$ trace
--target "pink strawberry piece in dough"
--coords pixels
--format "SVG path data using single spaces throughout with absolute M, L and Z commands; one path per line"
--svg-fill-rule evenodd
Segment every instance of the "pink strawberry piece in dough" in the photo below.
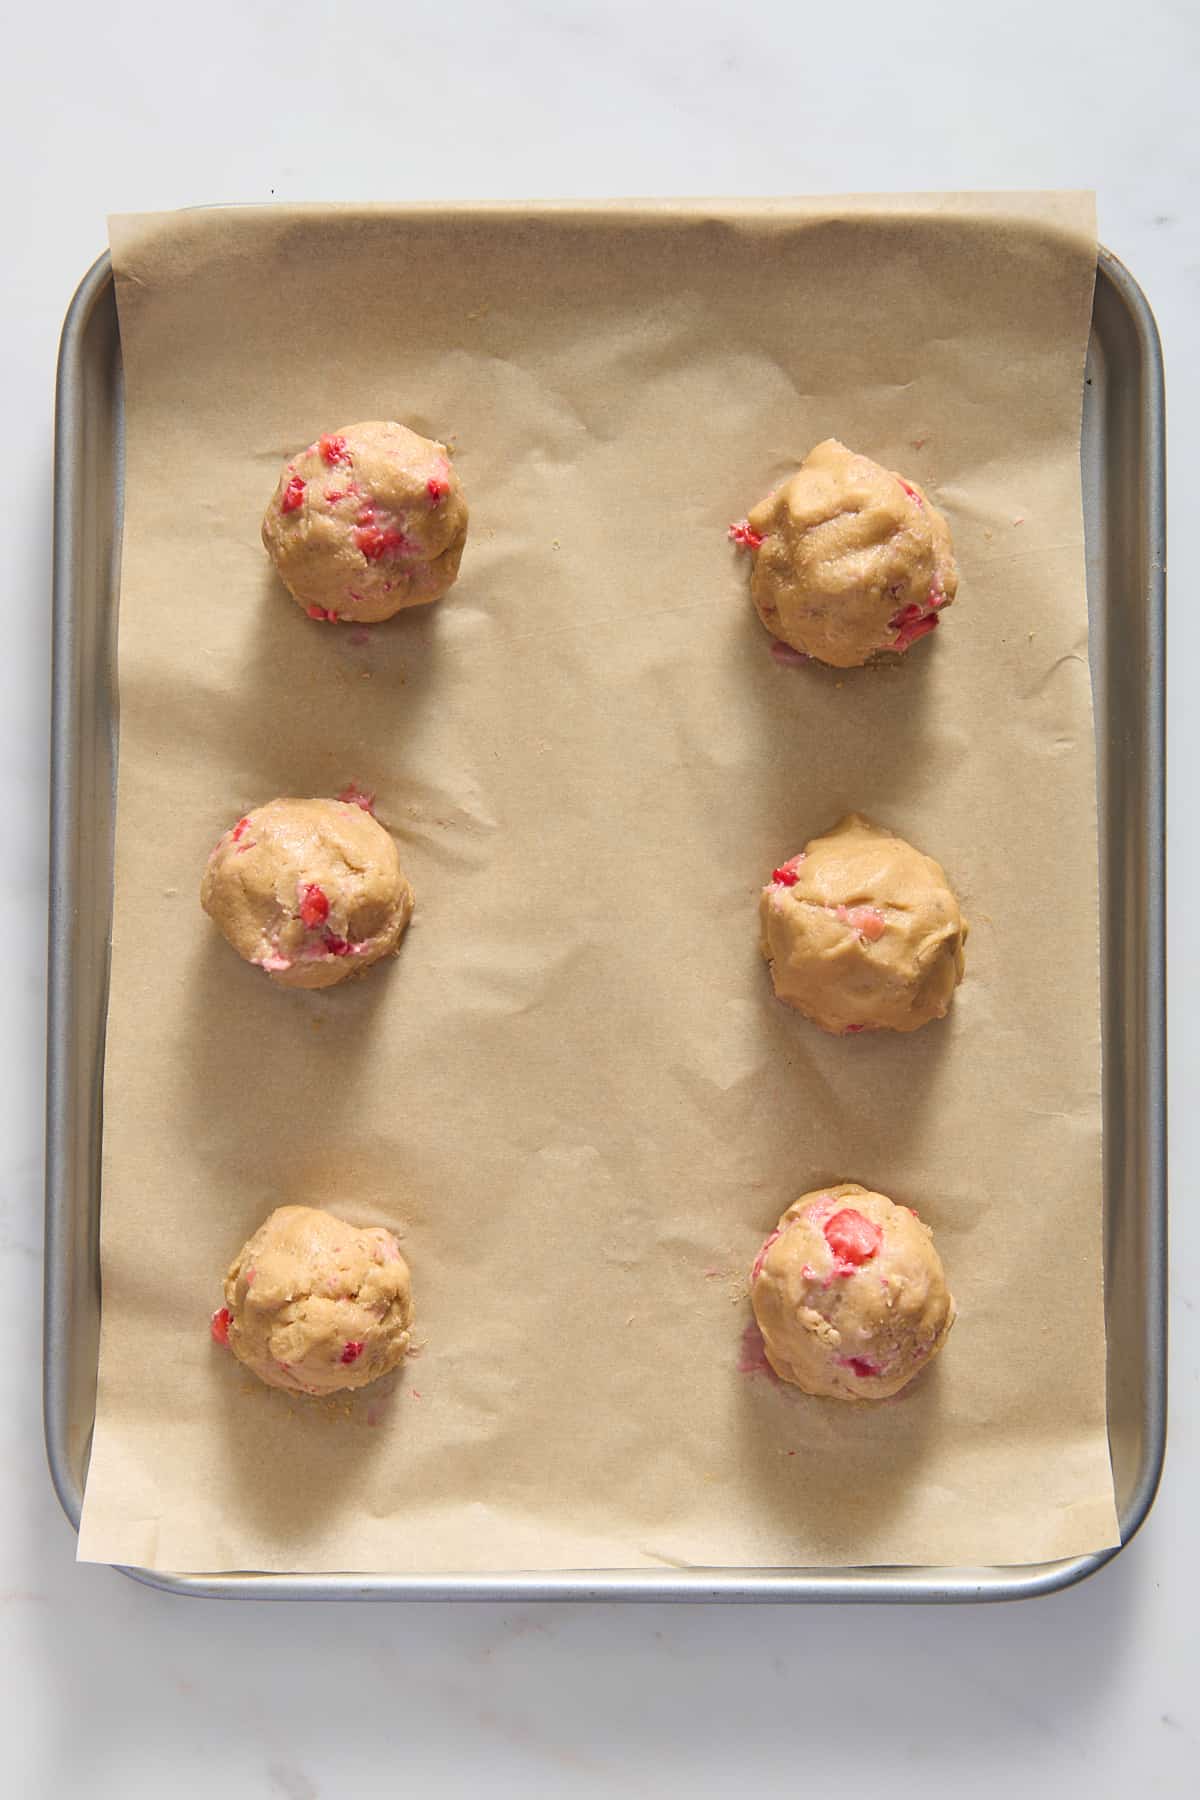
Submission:
M 344 956 L 354 953 L 356 947 L 346 940 L 329 931 L 324 934 L 323 942 L 325 952 L 334 956 Z
M 292 965 L 289 959 L 277 953 L 271 953 L 260 959 L 260 965 L 265 971 L 280 972 L 288 970 Z
M 336 798 L 340 803 L 356 805 L 373 816 L 376 800 L 376 796 L 374 792 L 361 789 L 355 783 L 351 783 L 337 794 Z
M 356 546 L 369 561 L 378 561 L 391 552 L 397 552 L 408 547 L 408 543 L 404 536 L 394 528 L 380 529 L 375 523 L 356 527 L 355 534 Z
M 939 622 L 937 614 L 931 613 L 899 627 L 897 636 L 888 647 L 898 652 L 904 652 L 914 643 L 935 629 Z
M 328 466 L 342 464 L 349 466 L 353 463 L 344 437 L 337 435 L 322 435 L 318 442 L 319 453 Z
M 309 883 L 302 886 L 300 904 L 300 917 L 305 926 L 310 929 L 320 926 L 328 918 L 330 907 L 328 898 L 318 884 Z
M 436 475 L 427 480 L 426 489 L 431 505 L 435 507 L 441 504 L 450 490 L 450 483 L 444 476 Z
M 788 887 L 794 886 L 798 880 L 798 864 L 804 858 L 799 857 L 791 859 L 772 871 L 772 883 Z
M 853 1275 L 860 1265 L 872 1259 L 878 1252 L 882 1243 L 882 1232 L 879 1226 L 852 1208 L 842 1208 L 825 1222 L 824 1234 L 835 1258 L 835 1272 L 839 1275 Z
M 214 1342 L 227 1347 L 229 1339 L 230 1312 L 227 1307 L 222 1307 L 212 1314 L 210 1324 L 211 1335 Z
M 852 1023 L 845 1026 L 842 1035 L 851 1035 L 863 1032 L 866 1028 L 864 1024 L 860 1023 Z
M 886 647 L 899 652 L 907 650 L 912 644 L 935 629 L 939 622 L 937 615 L 938 608 L 946 604 L 946 595 L 936 584 L 930 593 L 926 609 L 912 602 L 893 615 L 889 622 L 889 629 L 897 631 L 897 637 Z
M 839 1356 L 834 1359 L 836 1363 L 851 1370 L 857 1377 L 865 1379 L 878 1376 L 881 1372 L 880 1366 L 866 1358 L 858 1357 L 843 1357 Z
M 803 1216 L 811 1221 L 819 1223 L 827 1219 L 838 1208 L 838 1203 L 832 1195 L 825 1195 L 804 1209 Z
M 298 509 L 303 503 L 305 496 L 306 484 L 302 478 L 293 475 L 289 481 L 280 502 L 280 509 L 283 514 L 288 514 Z
M 231 838 L 234 843 L 238 842 L 247 828 L 249 823 L 248 816 L 244 816 L 237 823 L 233 829 L 231 834 Z
M 389 553 L 406 551 L 411 552 L 415 548 L 401 531 L 393 527 L 380 528 L 374 507 L 369 505 L 362 508 L 357 516 L 355 534 L 356 546 L 368 561 L 377 561 Z
M 343 1365 L 353 1364 L 361 1355 L 365 1348 L 365 1343 L 360 1341 L 348 1341 L 344 1347 L 340 1359 Z
M 763 1243 L 753 1266 L 751 1280 L 754 1281 L 758 1279 L 766 1257 L 773 1245 L 782 1234 L 782 1227 L 776 1227 Z
M 862 938 L 869 942 L 877 942 L 884 934 L 887 925 L 882 914 L 875 908 L 864 905 L 848 908 L 844 905 L 839 905 L 834 910 L 839 921 L 849 924 Z
M 727 534 L 729 539 L 740 548 L 757 550 L 764 540 L 762 535 L 758 533 L 751 527 L 745 518 L 730 524 Z
M 309 617 L 317 621 L 338 622 L 339 614 L 331 609 L 325 609 L 317 605 L 313 604 L 306 607 L 306 612 Z
M 897 477 L 900 485 L 904 491 L 914 502 L 918 507 L 923 507 L 923 501 L 920 495 L 911 485 L 901 478 Z

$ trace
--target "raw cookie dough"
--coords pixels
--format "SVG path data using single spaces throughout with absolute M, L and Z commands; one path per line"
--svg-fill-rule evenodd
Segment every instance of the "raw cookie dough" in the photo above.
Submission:
M 317 1396 L 364 1386 L 398 1366 L 409 1348 L 412 1311 L 409 1270 L 393 1233 L 382 1227 L 358 1229 L 322 1210 L 292 1204 L 274 1210 L 238 1253 L 224 1280 L 225 1307 L 213 1315 L 212 1335 L 267 1385 Z
M 274 982 L 290 987 L 323 988 L 341 981 L 395 950 L 412 914 L 414 898 L 391 836 L 361 805 L 340 800 L 280 798 L 251 811 L 224 834 L 211 852 L 201 884 L 201 904 L 240 956 L 265 970 Z
M 969 929 L 941 866 L 898 836 L 854 812 L 776 869 L 760 900 L 761 950 L 769 964 L 775 995 L 827 1031 L 840 1034 L 880 1029 L 908 1032 L 945 1015 L 964 972 L 963 946 Z
M 367 421 L 321 437 L 286 464 L 262 522 L 262 539 L 283 582 L 313 619 L 379 622 L 405 608 L 436 600 L 451 587 L 457 576 L 469 522 L 467 503 L 445 447 L 393 421 Z
M 937 626 L 939 612 L 954 601 L 959 583 L 948 524 L 920 487 L 830 438 L 814 448 L 791 478 L 752 509 L 747 520 L 731 527 L 731 537 L 754 553 L 750 592 L 762 622 L 775 638 L 803 654 L 840 668 L 863 665 L 878 651 L 902 652 Z
M 839 1399 L 883 1399 L 901 1390 L 941 1349 L 954 1321 L 955 1309 L 929 1228 L 910 1210 L 853 1182 L 805 1194 L 788 1208 L 758 1254 L 751 1277 L 751 1300 L 769 1363 L 776 1373 L 808 1394 Z

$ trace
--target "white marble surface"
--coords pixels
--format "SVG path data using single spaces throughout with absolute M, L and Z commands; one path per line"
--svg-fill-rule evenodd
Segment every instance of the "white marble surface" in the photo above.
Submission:
M 262 199 L 806 192 L 897 188 L 1095 186 L 1104 240 L 1134 269 L 1156 309 L 1167 351 L 1173 493 L 1173 690 L 1200 653 L 1188 490 L 1200 477 L 1196 311 L 1200 300 L 1199 135 L 1194 97 L 1200 15 L 1180 1 L 1018 0 L 999 10 L 962 0 L 861 0 L 849 7 L 511 0 L 506 6 L 212 0 L 201 9 L 143 0 L 8 10 L 0 103 L 7 253 L 3 287 L 5 635 L 0 684 L 10 976 L 0 1023 L 7 1075 L 0 1087 L 0 1704 L 9 1792 L 37 1800 L 379 1795 L 724 1795 L 740 1785 L 770 1795 L 885 1782 L 890 1793 L 1059 1794 L 1194 1793 L 1200 1736 L 1196 1656 L 1197 1377 L 1200 1325 L 1192 1300 L 1200 1247 L 1192 1189 L 1199 1171 L 1197 945 L 1189 910 L 1200 882 L 1192 779 L 1200 749 L 1200 708 L 1178 704 L 1172 717 L 1174 1218 L 1172 1443 L 1163 1491 L 1142 1536 L 1111 1568 L 1069 1595 L 1007 1608 L 899 1609 L 241 1606 L 171 1600 L 99 1567 L 80 1567 L 43 1467 L 39 1391 L 43 978 L 52 378 L 57 332 L 75 282 L 104 243 L 106 211 Z

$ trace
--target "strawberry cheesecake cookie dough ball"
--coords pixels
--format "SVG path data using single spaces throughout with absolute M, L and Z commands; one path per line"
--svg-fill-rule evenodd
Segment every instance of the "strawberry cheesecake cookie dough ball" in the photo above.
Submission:
M 830 1033 L 844 1034 L 883 1029 L 908 1033 L 946 1014 L 964 971 L 963 947 L 969 930 L 942 867 L 898 836 L 858 814 L 849 814 L 827 833 L 811 840 L 802 852 L 777 867 L 760 900 L 761 950 L 769 965 L 775 996 Z
M 902 1389 L 940 1351 L 954 1322 L 955 1308 L 929 1228 L 911 1210 L 854 1183 L 805 1194 L 789 1206 L 760 1251 L 752 1271 L 751 1300 L 768 1361 L 779 1377 L 812 1395 L 845 1400 L 887 1398 Z
M 266 971 L 272 981 L 288 987 L 325 988 L 365 969 L 396 949 L 412 914 L 414 897 L 391 836 L 361 805 L 340 800 L 280 798 L 252 811 L 224 833 L 210 855 L 201 884 L 201 904 L 240 956 Z
M 320 1395 L 362 1387 L 391 1371 L 403 1360 L 410 1343 L 412 1316 L 410 1273 L 393 1233 L 383 1228 L 358 1229 L 322 1210 L 291 1205 L 276 1208 L 237 1254 L 224 1280 L 225 1306 L 212 1316 L 212 1336 L 267 1385 L 297 1393 Z
M 284 584 L 312 618 L 328 621 L 380 622 L 404 608 L 434 601 L 446 593 L 457 577 L 468 526 L 467 503 L 445 447 L 391 420 L 354 424 L 318 439 L 285 465 L 263 520 L 262 539 Z
M 773 636 L 799 653 L 840 668 L 862 665 L 880 651 L 903 652 L 938 625 L 939 613 L 956 598 L 958 578 L 947 521 L 918 486 L 830 438 L 812 449 L 795 475 L 756 506 L 747 519 L 729 528 L 731 537 L 754 554 L 750 593 L 762 622 Z

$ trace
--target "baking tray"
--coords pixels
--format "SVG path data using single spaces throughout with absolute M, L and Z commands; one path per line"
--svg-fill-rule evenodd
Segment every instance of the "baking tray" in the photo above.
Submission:
M 1091 661 L 1097 726 L 1102 958 L 1105 1293 L 1109 1437 L 1122 1545 L 1082 1557 L 1016 1567 L 774 1568 L 391 1575 L 165 1574 L 130 1568 L 123 1572 L 173 1593 L 230 1598 L 319 1598 L 955 1601 L 1031 1597 L 1071 1585 L 1109 1561 L 1138 1530 L 1156 1494 L 1165 1449 L 1166 1315 L 1164 825 L 1164 646 L 1165 546 L 1163 379 L 1158 333 L 1146 298 L 1119 260 L 1099 251 L 1083 411 L 1082 452 Z M 44 1355 L 44 1423 L 51 1475 L 64 1510 L 77 1528 L 95 1412 L 100 1312 L 99 1228 L 103 1069 L 109 968 L 118 724 L 116 645 L 124 463 L 122 367 L 111 260 L 106 254 L 85 275 L 66 316 L 58 362 L 54 506 L 53 669 Z

